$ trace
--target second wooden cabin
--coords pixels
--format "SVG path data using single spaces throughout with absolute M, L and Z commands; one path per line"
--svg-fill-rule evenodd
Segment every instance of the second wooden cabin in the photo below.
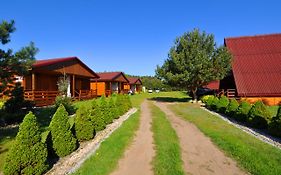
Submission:
M 99 79 L 92 79 L 91 82 L 91 90 L 97 91 L 97 95 L 100 96 L 104 95 L 107 96 L 108 96 L 114 93 L 128 93 L 129 89 L 129 81 L 123 72 L 105 72 L 103 73 L 98 73 Z

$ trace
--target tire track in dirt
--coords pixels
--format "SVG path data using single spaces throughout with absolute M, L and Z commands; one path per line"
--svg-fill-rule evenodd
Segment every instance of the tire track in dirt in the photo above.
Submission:
M 224 155 L 224 153 L 217 148 L 211 141 L 210 138 L 206 137 L 195 125 L 176 116 L 167 106 L 169 104 L 162 102 L 154 102 L 167 116 L 172 125 L 176 132 L 180 140 L 180 144 L 184 170 L 187 174 L 202 175 L 210 174 L 223 175 L 233 175 L 248 174 L 241 170 L 237 165 L 235 161 Z
M 153 134 L 150 128 L 151 128 L 151 124 L 152 120 L 150 111 L 147 100 L 145 100 L 142 104 L 141 106 L 140 127 L 137 132 L 133 142 L 125 152 L 125 154 L 123 158 L 119 160 L 118 167 L 111 175 L 153 175 L 153 171 L 151 163 L 155 153 L 154 149 L 153 138 Z

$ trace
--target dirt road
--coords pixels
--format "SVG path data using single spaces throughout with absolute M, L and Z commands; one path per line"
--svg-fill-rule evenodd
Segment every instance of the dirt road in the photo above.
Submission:
M 168 117 L 180 140 L 180 145 L 182 153 L 182 159 L 184 163 L 184 169 L 187 174 L 200 175 L 212 174 L 221 175 L 233 175 L 248 174 L 241 170 L 233 160 L 225 156 L 223 152 L 218 149 L 211 141 L 208 137 L 207 137 L 193 124 L 182 119 L 178 117 L 171 111 L 167 107 L 167 103 L 159 102 L 154 103 L 164 112 L 165 112 Z
M 152 122 L 150 110 L 148 106 L 148 102 L 146 100 L 142 103 L 141 108 L 141 110 L 140 127 L 136 134 L 136 135 L 133 142 L 129 147 L 125 153 L 125 156 L 119 162 L 118 168 L 111 174 L 114 175 L 152 175 L 153 173 L 151 162 L 153 158 L 155 153 L 153 147 L 154 147 L 153 142 L 153 134 L 150 129 L 151 127 L 151 122 Z

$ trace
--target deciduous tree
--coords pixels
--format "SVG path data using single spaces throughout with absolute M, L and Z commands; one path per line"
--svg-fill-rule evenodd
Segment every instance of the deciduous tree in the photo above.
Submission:
M 196 94 L 198 88 L 214 80 L 219 80 L 225 77 L 229 71 L 231 67 L 231 55 L 224 46 L 217 47 L 217 45 L 214 40 L 214 36 L 205 32 L 200 32 L 199 29 L 194 29 L 193 31 L 185 33 L 180 37 L 177 38 L 174 44 L 171 48 L 167 58 L 162 66 L 157 66 L 156 73 L 157 77 L 162 79 L 172 86 L 181 87 L 185 87 L 192 92 L 194 99 L 197 99 Z

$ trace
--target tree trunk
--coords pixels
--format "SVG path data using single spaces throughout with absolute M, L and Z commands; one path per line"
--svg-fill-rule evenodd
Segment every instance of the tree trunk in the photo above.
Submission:
M 197 88 L 195 87 L 196 88 L 192 88 L 192 95 L 193 95 L 192 99 L 197 102 L 197 93 L 196 95 L 197 91 Z

